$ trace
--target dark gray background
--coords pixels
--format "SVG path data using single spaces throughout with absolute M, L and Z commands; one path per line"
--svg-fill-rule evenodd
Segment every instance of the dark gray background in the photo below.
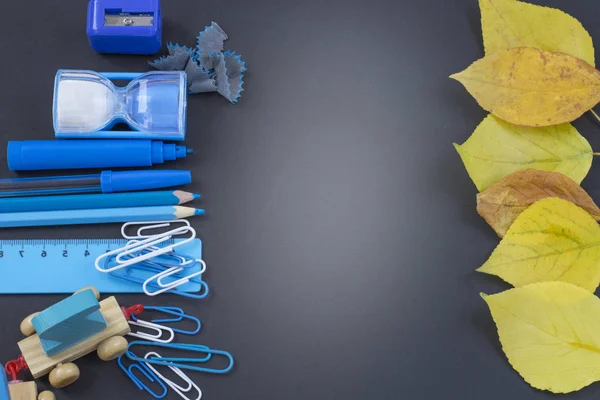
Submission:
M 500 348 L 493 322 L 479 292 L 494 293 L 508 288 L 496 279 L 474 273 L 499 241 L 475 211 L 475 188 L 450 143 L 464 141 L 485 115 L 463 88 L 446 76 L 463 69 L 483 54 L 477 0 L 313 0 L 291 1 L 263 0 L 164 1 L 165 39 L 193 45 L 195 34 L 213 19 L 231 36 L 225 47 L 241 52 L 249 67 L 244 94 L 238 105 L 231 105 L 218 95 L 194 95 L 188 99 L 188 144 L 197 149 L 197 156 L 168 166 L 193 169 L 194 182 L 188 189 L 201 192 L 208 215 L 193 222 L 204 242 L 211 296 L 207 301 L 189 301 L 165 296 L 149 301 L 141 296 L 119 296 L 120 303 L 178 304 L 198 315 L 205 324 L 201 335 L 189 340 L 232 351 L 237 363 L 234 372 L 223 377 L 193 374 L 208 399 L 425 399 L 434 398 L 489 399 L 539 399 L 551 396 L 531 389 L 508 364 Z M 102 71 L 143 71 L 147 57 L 103 56 L 93 53 L 85 35 L 86 1 L 1 0 L 0 5 L 0 134 L 3 140 L 52 138 L 51 104 L 54 73 L 61 67 Z M 83 376 L 75 385 L 57 392 L 59 399 L 151 398 L 137 390 L 115 365 L 90 356 L 78 361 Z M 55 302 L 65 296 L 1 296 L 0 363 L 16 356 L 20 319 Z M 118 237 L 118 225 L 0 230 L 0 238 L 51 238 Z M 577 17 L 596 40 L 600 40 L 599 4 L 596 0 L 535 1 L 560 8 Z M 600 129 L 587 115 L 575 124 L 599 151 Z M 583 186 L 600 200 L 600 173 L 593 169 Z M 598 398 L 600 385 L 595 385 L 563 398 Z M 4 176 L 10 177 L 2 150 L 0 164 Z

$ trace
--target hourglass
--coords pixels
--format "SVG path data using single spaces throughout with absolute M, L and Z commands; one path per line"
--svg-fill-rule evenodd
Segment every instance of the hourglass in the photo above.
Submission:
M 56 75 L 54 91 L 53 116 L 55 134 L 56 138 L 137 138 L 171 140 L 183 140 L 185 136 L 187 86 L 185 71 L 158 71 L 143 73 L 99 73 L 81 70 L 59 70 Z M 112 80 L 121 80 L 130 81 L 126 87 L 116 87 Z M 125 123 L 130 130 L 115 130 L 115 124 Z

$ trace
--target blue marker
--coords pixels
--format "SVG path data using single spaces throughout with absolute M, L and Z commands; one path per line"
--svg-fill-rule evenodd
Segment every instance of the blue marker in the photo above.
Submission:
M 9 169 L 15 171 L 34 170 L 131 167 L 149 167 L 169 161 L 184 158 L 193 151 L 183 146 L 148 140 L 49 140 L 9 141 L 7 148 L 7 158 Z
M 182 185 L 191 183 L 191 172 L 184 170 L 143 170 L 141 171 L 122 171 L 118 172 L 104 171 L 100 174 L 51 177 L 29 178 L 0 179 L 0 197 L 36 196 L 81 193 L 106 193 L 149 190 Z

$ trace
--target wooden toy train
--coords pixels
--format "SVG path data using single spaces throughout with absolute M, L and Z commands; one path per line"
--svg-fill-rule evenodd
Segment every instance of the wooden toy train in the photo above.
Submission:
M 107 361 L 117 358 L 127 350 L 128 342 L 123 336 L 130 332 L 126 310 L 121 308 L 113 296 L 100 301 L 100 293 L 94 287 L 86 287 L 41 312 L 32 314 L 23 320 L 20 327 L 22 333 L 27 337 L 19 342 L 18 346 L 22 354 L 15 360 L 10 361 L 5 365 L 6 375 L 0 371 L 0 400 L 52 400 L 56 398 L 50 390 L 37 394 L 36 382 L 23 382 L 16 379 L 21 370 L 29 369 L 34 379 L 49 374 L 49 383 L 57 389 L 70 385 L 80 377 L 79 369 L 73 361 L 96 350 L 100 359 Z M 7 383 L 6 373 L 13 378 Z

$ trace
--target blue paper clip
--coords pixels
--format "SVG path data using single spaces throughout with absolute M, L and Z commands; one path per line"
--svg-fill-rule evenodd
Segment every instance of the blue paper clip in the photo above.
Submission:
M 196 317 L 185 314 L 181 308 L 176 307 L 154 306 L 144 306 L 144 310 L 153 310 L 161 312 L 175 316 L 174 318 L 170 318 L 154 319 L 149 322 L 156 323 L 163 323 L 178 322 L 187 319 L 196 322 L 196 326 L 197 326 L 195 330 L 184 330 L 176 328 L 169 327 L 172 331 L 183 334 L 188 335 L 193 335 L 198 333 L 201 329 L 201 321 Z M 137 317 L 133 314 L 131 316 L 131 320 L 137 321 Z
M 140 390 L 144 390 L 157 399 L 161 399 L 165 397 L 168 391 L 167 387 L 155 373 L 143 363 L 131 364 L 128 368 L 123 365 L 122 360 L 123 354 L 117 360 L 118 365 Z M 160 385 L 163 390 L 163 394 L 158 394 L 154 392 L 145 384 L 137 377 L 133 373 L 132 369 L 137 369 L 152 383 L 156 382 Z
M 234 360 L 232 356 L 229 352 L 221 350 L 215 350 L 203 345 L 176 343 L 160 343 L 140 341 L 131 341 L 126 352 L 127 357 L 134 361 L 176 367 L 182 369 L 186 369 L 209 373 L 218 374 L 228 373 L 233 368 Z M 147 346 L 152 346 L 190 351 L 191 352 L 206 353 L 206 357 L 190 358 L 164 357 L 156 358 L 149 358 L 139 357 L 130 350 L 134 345 Z M 228 359 L 228 363 L 227 367 L 220 369 L 203 367 L 187 364 L 183 364 L 183 362 L 192 363 L 205 363 L 213 359 L 213 355 L 220 355 Z

